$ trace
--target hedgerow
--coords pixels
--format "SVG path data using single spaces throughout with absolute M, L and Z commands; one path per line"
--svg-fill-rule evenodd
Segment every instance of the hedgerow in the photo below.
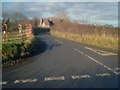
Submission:
M 21 59 L 29 56 L 32 56 L 39 53 L 44 51 L 45 47 L 46 46 L 44 42 L 43 42 L 38 38 L 34 38 L 25 42 L 15 43 L 4 43 L 2 46 L 2 62 L 3 68 L 5 66 L 6 67 L 10 65 L 11 64 L 18 63 L 16 62 L 21 62 Z

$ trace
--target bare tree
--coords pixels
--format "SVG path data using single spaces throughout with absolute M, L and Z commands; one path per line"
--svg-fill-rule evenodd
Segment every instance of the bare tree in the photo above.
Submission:
M 54 17 L 57 22 L 58 23 L 69 22 L 69 16 L 68 18 L 67 13 L 63 12 L 59 12 L 54 16 L 56 17 Z
M 39 25 L 39 21 L 40 22 L 38 17 L 36 16 L 35 15 L 32 19 L 32 23 L 34 27 L 35 26 Z
M 12 17 L 11 17 L 13 22 L 15 22 L 23 20 L 27 20 L 27 17 L 23 14 L 18 12 L 14 12 L 16 13 L 13 13 Z
M 2 24 L 6 23 L 6 22 L 9 18 L 9 16 L 7 12 L 3 12 L 2 15 L 3 21 L 2 19 Z
M 4 12 L 3 11 L 2 16 L 3 20 L 7 20 L 9 16 L 8 13 Z

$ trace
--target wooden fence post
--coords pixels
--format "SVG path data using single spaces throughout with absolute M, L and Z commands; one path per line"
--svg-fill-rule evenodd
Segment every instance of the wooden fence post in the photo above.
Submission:
M 18 24 L 19 33 L 22 33 L 22 25 L 20 24 Z
M 1 41 L 4 41 L 4 31 L 3 34 L 3 39 L 2 37 L 3 40 Z M 3 24 L 2 28 L 3 30 L 3 26 L 4 26 Z
M 7 34 L 8 30 L 7 29 L 7 25 L 6 24 L 2 25 L 5 26 L 6 34 L 6 42 L 8 42 L 8 38 Z M 4 37 L 5 31 L 3 33 L 3 40 L 4 42 Z
M 18 24 L 19 33 L 23 41 L 23 34 L 21 33 L 23 33 L 22 29 L 22 25 L 20 24 Z
M 28 37 L 28 33 L 29 29 L 28 31 L 28 25 L 26 23 L 25 25 L 26 37 Z
M 32 31 L 32 26 L 33 25 L 29 24 L 29 37 L 31 35 Z

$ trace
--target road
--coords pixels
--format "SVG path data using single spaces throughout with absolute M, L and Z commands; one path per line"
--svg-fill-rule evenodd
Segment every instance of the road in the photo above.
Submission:
M 20 64 L 3 70 L 3 83 L 2 81 L 3 88 L 118 88 L 118 79 L 120 68 L 118 68 L 118 55 L 112 52 L 110 54 L 110 52 L 98 49 L 88 46 L 78 43 L 57 38 L 54 37 L 48 34 L 42 34 L 38 36 L 48 44 L 48 48 L 47 49 L 44 53 L 28 58 L 26 58 L 26 61 Z

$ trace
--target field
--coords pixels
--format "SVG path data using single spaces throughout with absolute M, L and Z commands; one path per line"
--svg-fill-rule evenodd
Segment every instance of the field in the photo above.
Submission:
M 116 28 L 112 28 L 99 26 L 98 27 L 87 25 L 83 25 L 72 23 L 70 24 L 62 24 L 56 25 L 51 28 L 51 35 L 61 38 L 74 41 L 77 42 L 89 45 L 101 48 L 109 50 L 118 51 L 118 30 Z

